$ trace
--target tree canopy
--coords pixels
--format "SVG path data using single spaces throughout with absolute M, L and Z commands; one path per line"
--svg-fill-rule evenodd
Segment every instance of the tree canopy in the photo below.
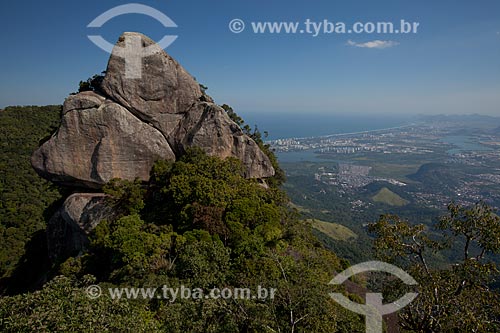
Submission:
M 500 219 L 484 202 L 479 202 L 473 207 L 468 208 L 453 203 L 448 206 L 449 213 L 441 219 L 437 227 L 439 234 L 434 233 L 423 225 L 413 225 L 393 215 L 382 216 L 378 222 L 370 225 L 370 229 L 376 237 L 374 248 L 379 258 L 388 262 L 392 262 L 406 269 L 420 284 L 419 297 L 400 313 L 401 326 L 411 332 L 495 332 L 500 330 L 500 293 L 490 285 L 499 274 L 498 265 L 488 259 L 488 255 L 498 253 L 500 249 Z M 446 267 L 432 267 L 428 259 L 431 254 L 438 253 L 450 250 L 462 253 L 462 258 Z
M 138 181 L 113 180 L 104 188 L 109 197 L 109 202 L 119 213 L 116 219 L 101 222 L 91 235 L 91 248 L 83 256 L 70 258 L 54 269 L 53 275 L 61 276 L 45 286 L 42 291 L 4 298 L 1 303 L 3 320 L 0 324 L 1 331 L 29 330 L 39 327 L 74 330 L 83 327 L 82 320 L 96 327 L 122 328 L 121 317 L 131 313 L 145 319 L 141 325 L 135 324 L 139 331 L 147 329 L 168 332 L 276 332 L 280 331 L 349 332 L 362 329 L 363 324 L 359 317 L 346 311 L 330 299 L 328 283 L 336 271 L 342 270 L 344 263 L 315 239 L 308 224 L 299 220 L 294 212 L 289 209 L 287 196 L 277 186 L 265 187 L 256 180 L 244 178 L 240 161 L 232 158 L 223 159 L 208 156 L 199 149 L 191 149 L 177 162 L 158 161 L 153 167 L 149 184 Z M 84 291 L 93 280 L 102 288 L 126 286 L 139 287 L 159 287 L 166 285 L 172 288 L 186 286 L 207 291 L 213 288 L 248 288 L 255 293 L 260 287 L 277 289 L 274 299 L 206 299 L 169 301 L 161 299 L 121 300 L 130 304 L 119 310 L 112 308 L 115 301 L 105 294 L 96 303 L 83 299 Z M 90 314 L 77 313 L 73 316 L 65 316 L 64 308 L 79 312 L 86 307 L 92 307 Z M 56 302 L 49 301 L 61 293 L 61 288 L 70 293 L 72 297 L 62 297 Z M 99 320 L 88 316 L 96 311 L 111 316 Z M 21 312 L 22 304 L 32 304 L 29 311 Z

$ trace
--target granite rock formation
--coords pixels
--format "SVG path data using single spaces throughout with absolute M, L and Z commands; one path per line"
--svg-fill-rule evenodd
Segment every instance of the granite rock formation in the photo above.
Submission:
M 274 170 L 269 159 L 253 139 L 246 135 L 236 123 L 232 121 L 225 111 L 206 95 L 194 78 L 177 62 L 148 37 L 138 33 L 124 33 L 119 39 L 109 60 L 105 76 L 98 92 L 82 92 L 68 97 L 64 103 L 61 125 L 54 135 L 33 153 L 31 163 L 39 175 L 57 184 L 71 188 L 76 193 L 69 197 L 49 223 L 47 230 L 50 250 L 52 258 L 60 258 L 83 250 L 87 243 L 87 235 L 100 221 L 111 213 L 106 207 L 104 194 L 97 193 L 110 179 L 117 178 L 132 180 L 138 178 L 145 182 L 149 181 L 149 172 L 154 162 L 159 159 L 175 161 L 190 147 L 200 147 L 210 155 L 224 158 L 232 156 L 242 160 L 245 177 L 262 179 L 273 176 Z M 140 78 L 127 77 L 128 56 L 141 59 Z M 137 48 L 131 48 L 127 40 L 134 40 Z M 147 56 L 141 54 L 147 48 Z
M 107 203 L 105 195 L 96 193 L 76 193 L 67 198 L 60 209 L 54 214 L 48 222 L 47 227 L 48 253 L 50 258 L 54 261 L 65 258 L 71 255 L 76 255 L 82 252 L 89 244 L 88 235 L 102 220 L 113 218 L 115 213 Z

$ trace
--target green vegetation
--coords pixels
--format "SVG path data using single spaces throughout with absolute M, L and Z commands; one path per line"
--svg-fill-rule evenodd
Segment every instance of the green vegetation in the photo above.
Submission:
M 102 331 L 175 332 L 267 332 L 278 331 L 350 332 L 363 330 L 362 318 L 342 308 L 330 299 L 328 283 L 337 271 L 344 269 L 344 263 L 315 239 L 308 224 L 300 221 L 290 209 L 286 195 L 272 181 L 268 190 L 256 181 L 243 178 L 241 162 L 230 157 L 224 160 L 208 156 L 198 149 L 192 149 L 176 163 L 158 161 L 152 169 L 150 183 L 145 185 L 138 181 L 113 180 L 103 189 L 110 197 L 109 202 L 119 214 L 114 220 L 102 221 L 91 235 L 91 247 L 87 253 L 58 264 L 46 276 L 50 281 L 39 291 L 3 297 L 0 302 L 0 332 L 34 331 L 83 331 L 96 330 Z M 115 300 L 105 293 L 99 300 L 86 299 L 85 290 L 90 284 L 97 284 L 104 290 L 112 286 L 159 287 L 165 285 L 171 288 L 183 286 L 203 289 L 206 293 L 212 288 L 250 288 L 254 293 L 259 286 L 277 289 L 275 299 L 199 299 L 172 301 L 159 299 Z
M 399 207 L 404 206 L 408 204 L 408 201 L 402 198 L 398 195 L 390 190 L 386 187 L 384 187 L 374 196 L 372 198 L 373 201 L 385 204 L 392 206 L 397 206 Z
M 0 278 L 5 278 L 11 275 L 15 267 L 25 252 L 25 246 L 35 234 L 45 228 L 45 220 L 44 211 L 55 201 L 60 198 L 58 191 L 46 181 L 42 179 L 35 173 L 30 164 L 30 157 L 32 153 L 38 146 L 39 142 L 47 139 L 59 127 L 61 106 L 49 106 L 41 107 L 29 106 L 27 107 L 8 107 L 0 113 L 0 248 Z M 46 210 L 49 215 L 50 210 Z
M 387 206 L 378 203 L 379 207 L 364 210 L 358 209 L 351 209 L 351 199 L 347 196 L 341 193 L 340 189 L 332 186 L 325 185 L 314 180 L 314 173 L 318 167 L 324 165 L 331 168 L 332 163 L 319 164 L 305 162 L 301 163 L 285 164 L 284 168 L 287 170 L 287 182 L 282 186 L 288 195 L 301 214 L 304 219 L 316 219 L 324 221 L 338 221 L 358 236 L 357 238 L 352 238 L 347 241 L 333 239 L 325 234 L 315 230 L 315 234 L 325 246 L 340 257 L 347 259 L 352 263 L 357 263 L 373 259 L 372 255 L 371 244 L 372 240 L 368 237 L 367 233 L 363 225 L 376 220 L 384 212 L 383 208 Z
M 316 219 L 308 219 L 305 221 L 311 223 L 314 228 L 335 240 L 340 240 L 347 241 L 351 239 L 355 239 L 358 237 L 353 231 L 346 227 L 342 225 L 335 223 L 323 221 Z
M 310 210 L 301 206 L 297 205 L 292 202 L 291 203 L 290 201 L 289 206 L 292 208 L 297 210 L 298 212 L 303 213 L 310 213 Z
M 452 167 L 444 164 L 434 163 L 429 163 L 421 166 L 417 172 L 409 176 L 410 179 L 421 182 L 430 188 L 437 191 L 446 192 L 451 188 L 455 188 L 460 186 L 459 180 L 465 175 L 461 172 L 457 168 L 451 169 Z
M 387 163 L 385 161 L 381 161 L 377 159 L 371 159 L 366 157 L 364 158 L 353 158 L 356 163 L 360 162 L 361 165 L 367 165 L 372 167 L 370 174 L 377 177 L 386 178 L 391 178 L 396 179 L 403 182 L 411 182 L 412 180 L 407 177 L 410 174 L 412 174 L 418 171 L 418 169 L 422 163 L 422 161 L 415 161 L 414 164 L 401 164 L 401 159 Z
M 38 144 L 48 139 L 60 121 L 60 106 L 43 107 L 10 107 L 0 112 L 0 199 L 0 272 L 9 295 L 0 297 L 0 332 L 101 332 L 361 332 L 365 330 L 363 318 L 340 307 L 327 294 L 332 291 L 328 283 L 336 273 L 348 267 L 349 261 L 360 262 L 371 257 L 372 239 L 367 236 L 364 224 L 374 220 L 390 205 L 395 215 L 385 215 L 368 229 L 375 235 L 374 248 L 379 259 L 399 265 L 418 280 L 420 296 L 399 314 L 401 325 L 406 332 L 499 332 L 500 305 L 498 292 L 491 287 L 499 267 L 488 259 L 500 250 L 500 219 L 482 202 L 470 209 L 450 204 L 449 212 L 434 229 L 429 227 L 437 210 L 414 206 L 394 187 L 377 184 L 366 187 L 365 196 L 376 201 L 365 208 L 351 209 L 354 200 L 338 189 L 312 180 L 303 170 L 316 170 L 308 162 L 289 169 L 290 182 L 283 185 L 293 199 L 293 205 L 281 188 L 285 177 L 271 150 L 265 145 L 257 128 L 253 130 L 226 105 L 225 110 L 266 152 L 279 172 L 266 189 L 256 181 L 243 178 L 241 162 L 231 158 L 223 160 L 208 156 L 198 149 L 192 149 L 177 162 L 157 161 L 152 170 L 150 183 L 113 179 L 104 188 L 117 215 L 113 220 L 102 221 L 92 233 L 90 249 L 85 254 L 51 265 L 47 261 L 44 227 L 62 197 L 57 190 L 35 174 L 29 163 L 29 157 Z M 183 299 L 172 302 L 168 299 L 140 298 L 134 300 L 112 299 L 107 290 L 114 287 L 149 287 L 160 288 L 164 285 L 173 288 L 184 286 L 208 291 L 212 288 L 248 288 L 254 293 L 259 286 L 277 289 L 275 299 Z M 404 286 L 395 287 L 391 279 L 391 287 L 384 292 L 390 300 L 405 292 Z M 85 291 L 92 285 L 98 285 L 104 292 L 99 299 L 90 299 Z M 435 165 L 418 171 L 432 174 L 444 168 Z M 404 221 L 410 216 L 426 224 L 414 225 Z M 409 214 L 401 215 L 403 201 Z M 33 287 L 45 283 L 42 289 L 34 291 Z M 343 221 L 341 225 L 326 221 Z M 451 258 L 453 263 L 441 266 Z M 348 296 L 360 302 L 357 295 Z
M 372 240 L 369 236 L 366 229 L 367 224 L 377 220 L 383 214 L 392 213 L 410 221 L 414 220 L 431 227 L 442 213 L 439 209 L 420 204 L 411 197 L 412 184 L 403 187 L 390 184 L 386 182 L 374 182 L 364 187 L 348 191 L 341 187 L 327 184 L 315 180 L 315 175 L 320 167 L 336 173 L 337 163 L 333 162 L 297 162 L 295 163 L 281 163 L 287 174 L 287 182 L 282 186 L 294 204 L 301 207 L 300 211 L 304 218 L 317 219 L 325 221 L 335 221 L 348 228 L 358 235 L 358 239 L 352 239 L 348 241 L 334 240 L 323 234 L 316 234 L 327 247 L 340 257 L 347 259 L 352 263 L 358 263 L 374 259 L 371 247 Z M 405 206 L 390 206 L 385 203 L 372 201 L 373 197 L 384 187 L 408 202 Z M 448 261 L 453 252 L 449 250 L 444 258 L 440 256 L 434 259 L 441 263 Z M 352 206 L 358 200 L 364 204 L 360 206 Z
M 100 74 L 96 74 L 90 78 L 89 78 L 85 81 L 80 81 L 79 86 L 78 93 L 88 91 L 93 91 L 99 93 L 103 92 L 102 91 L 102 83 L 104 79 L 104 75 L 106 72 L 104 71 Z
M 32 293 L 24 294 L 12 297 L 0 297 L 0 331 L 5 332 L 147 332 L 159 332 L 159 324 L 147 309 L 146 305 L 135 302 L 127 302 L 106 298 L 92 299 L 87 296 L 83 287 L 90 285 L 93 281 L 93 277 L 89 276 L 84 277 L 81 282 L 60 275 L 47 283 L 43 290 Z
M 498 275 L 498 265 L 487 259 L 487 254 L 500 253 L 500 218 L 493 214 L 492 210 L 482 202 L 471 208 L 467 208 L 453 204 L 448 206 L 449 213 L 441 219 L 438 225 L 441 234 L 437 238 L 423 225 L 411 225 L 394 215 L 382 216 L 378 222 L 370 225 L 370 230 L 377 236 L 374 246 L 379 259 L 394 263 L 411 274 L 419 282 L 419 297 L 399 313 L 401 325 L 405 330 L 413 332 L 496 332 L 500 330 L 500 296 L 499 291 L 491 288 L 491 284 Z M 460 249 L 462 257 L 446 267 L 433 268 L 429 263 L 429 255 L 434 252 L 440 252 L 451 248 Z M 401 293 L 404 289 L 392 286 L 389 294 Z

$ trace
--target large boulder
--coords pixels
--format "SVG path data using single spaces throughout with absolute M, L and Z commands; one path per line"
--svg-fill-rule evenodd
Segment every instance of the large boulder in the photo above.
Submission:
M 148 122 L 163 133 L 179 158 L 189 146 L 197 146 L 202 148 L 209 154 L 224 158 L 230 156 L 238 157 L 245 165 L 245 176 L 249 178 L 266 178 L 274 175 L 274 170 L 269 160 L 254 141 L 243 133 L 237 124 L 232 121 L 223 109 L 214 104 L 212 99 L 201 91 L 199 83 L 176 61 L 172 58 L 151 39 L 139 33 L 126 32 L 119 39 L 109 60 L 105 78 L 103 82 L 103 90 L 112 98 L 143 120 Z M 142 57 L 142 68 L 140 68 L 140 78 L 127 77 L 127 66 L 131 66 L 124 58 L 133 58 L 145 50 L 151 55 Z M 139 50 L 133 49 L 134 44 Z
M 106 197 L 104 194 L 92 193 L 77 193 L 68 197 L 62 206 L 48 222 L 46 231 L 47 235 L 48 252 L 51 260 L 61 260 L 73 255 L 77 255 L 83 252 L 88 247 L 89 243 L 88 235 L 101 221 L 114 218 L 115 214 L 106 201 Z
M 94 93 L 82 93 L 67 99 L 63 108 L 63 114 L 61 126 L 57 132 L 33 154 L 31 161 L 34 168 L 41 176 L 55 183 L 76 187 L 99 188 L 113 178 L 132 179 L 139 178 L 148 182 L 151 168 L 155 161 L 159 159 L 175 160 L 175 156 L 164 136 L 155 128 L 141 121 L 122 106 L 106 99 Z
M 98 92 L 83 92 L 68 97 L 64 104 L 61 124 L 57 132 L 32 155 L 31 163 L 39 175 L 57 184 L 94 193 L 113 178 L 149 180 L 151 168 L 156 160 L 163 159 L 174 161 L 182 156 L 188 148 L 195 146 L 203 149 L 207 154 L 223 158 L 236 157 L 243 162 L 245 178 L 266 178 L 274 175 L 274 170 L 269 159 L 256 142 L 246 135 L 236 123 L 232 121 L 225 111 L 200 89 L 199 85 L 189 73 L 149 38 L 139 33 L 124 33 L 120 38 L 109 60 L 106 75 Z M 85 194 L 79 193 L 68 197 L 64 204 L 48 223 L 47 230 L 50 257 L 55 260 L 84 251 L 88 243 L 87 235 L 102 219 L 113 218 L 112 211 L 106 203 L 104 194 L 95 193 Z
M 62 122 L 58 132 L 32 155 L 32 165 L 41 176 L 58 184 L 96 189 L 113 178 L 148 180 L 151 167 L 156 159 L 176 160 L 190 147 L 195 146 L 203 148 L 208 154 L 224 158 L 231 156 L 239 158 L 245 167 L 245 176 L 249 178 L 266 178 L 274 175 L 274 170 L 269 159 L 252 139 L 245 134 L 213 100 L 202 92 L 198 83 L 185 69 L 149 38 L 139 33 L 124 33 L 119 39 L 110 58 L 101 91 L 102 95 L 92 92 L 84 92 L 68 97 L 64 105 Z M 136 63 L 133 68 L 141 74 L 139 78 L 129 75 L 127 57 L 140 60 L 139 67 Z M 147 55 L 142 54 L 147 50 Z

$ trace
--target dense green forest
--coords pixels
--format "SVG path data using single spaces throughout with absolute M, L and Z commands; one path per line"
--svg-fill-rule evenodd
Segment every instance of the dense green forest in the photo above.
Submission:
M 279 180 L 270 183 L 272 188 L 266 189 L 256 181 L 243 178 L 241 163 L 235 159 L 219 160 L 194 149 L 174 164 L 159 160 L 153 169 L 151 182 L 147 186 L 139 182 L 114 180 L 104 188 L 115 210 L 120 213 L 114 220 L 102 222 L 91 236 L 91 247 L 86 255 L 55 263 L 45 271 L 42 280 L 49 280 L 41 291 L 0 298 L 0 330 L 13 332 L 26 331 L 110 331 L 225 332 L 304 331 L 329 332 L 333 327 L 342 333 L 362 330 L 362 318 L 343 309 L 329 298 L 327 284 L 335 272 L 345 268 L 346 263 L 327 250 L 313 237 L 307 224 L 301 222 L 288 207 L 288 198 L 278 187 Z M 49 206 L 59 200 L 59 194 L 31 170 L 28 158 L 40 141 L 46 139 L 58 124 L 59 107 L 45 109 L 25 108 L 10 108 L 2 112 L 2 146 L 4 153 L 2 163 L 16 163 L 5 167 L 2 182 L 2 236 L 7 239 L 14 234 L 19 241 L 15 252 L 7 246 L 4 252 L 4 273 L 7 277 L 19 261 L 18 269 L 31 260 L 32 251 L 23 254 L 23 248 L 34 234 L 42 231 L 51 211 Z M 254 291 L 259 286 L 278 289 L 277 298 L 266 300 L 183 300 L 174 303 L 164 300 L 117 301 L 105 295 L 98 300 L 88 298 L 84 290 L 96 282 L 103 288 L 111 286 L 159 287 L 163 285 L 209 289 L 216 287 L 247 287 Z M 31 215 L 20 215 L 21 209 L 28 202 L 33 204 Z M 39 242 L 36 257 L 45 250 L 43 242 Z
M 25 251 L 26 244 L 34 237 L 38 237 L 43 242 L 43 231 L 45 227 L 45 210 L 60 197 L 58 191 L 48 182 L 39 177 L 32 168 L 30 164 L 30 158 L 33 151 L 38 147 L 39 143 L 49 137 L 59 126 L 61 106 L 47 106 L 43 107 L 32 106 L 28 107 L 8 107 L 0 112 L 0 263 L 0 277 L 4 278 L 10 275 Z
M 157 161 L 152 169 L 150 183 L 114 179 L 104 187 L 108 202 L 117 214 L 112 219 L 103 221 L 91 232 L 88 252 L 54 262 L 48 261 L 44 230 L 46 222 L 65 195 L 32 172 L 29 160 L 32 151 L 57 129 L 60 117 L 60 106 L 8 108 L 0 112 L 1 149 L 0 214 L 2 293 L 0 300 L 0 331 L 5 332 L 293 332 L 365 332 L 364 318 L 341 307 L 329 297 L 329 293 L 339 290 L 328 284 L 336 274 L 350 266 L 344 255 L 353 259 L 370 257 L 372 238 L 336 240 L 313 229 L 302 202 L 291 203 L 284 189 L 294 192 L 301 189 L 282 186 L 284 175 L 281 170 L 266 188 L 256 180 L 244 179 L 240 161 L 233 158 L 221 159 L 208 156 L 199 149 L 191 149 L 177 162 Z M 488 254 L 500 252 L 500 219 L 485 205 L 479 204 L 471 209 L 450 204 L 450 212 L 436 227 L 440 233 L 432 232 L 424 225 L 412 224 L 393 215 L 382 216 L 378 222 L 369 225 L 377 258 L 405 268 L 420 284 L 418 300 L 399 315 L 400 325 L 407 332 L 491 332 L 500 330 L 498 293 L 490 287 L 498 271 L 497 265 L 488 261 Z M 171 299 L 152 297 L 115 298 L 108 291 L 118 287 L 157 288 L 198 288 L 206 293 L 213 288 L 248 288 L 254 293 L 262 287 L 276 289 L 275 298 L 216 298 Z M 361 276 L 343 291 L 354 301 L 362 303 L 363 299 L 354 291 L 379 290 L 389 299 L 396 299 L 406 291 L 405 286 L 391 285 L 388 289 L 383 283 L 369 282 L 371 276 Z M 461 246 L 462 258 L 453 265 L 435 268 L 429 266 L 426 258 L 447 250 Z M 263 141 L 259 132 L 246 127 L 245 131 L 270 155 L 277 168 L 277 161 Z M 101 297 L 89 297 L 96 287 L 102 292 Z M 358 252 L 352 252 L 350 241 L 360 245 Z M 324 193 L 327 198 L 342 200 L 333 193 Z M 319 205 L 319 197 L 312 201 Z M 230 116 L 239 121 L 236 114 Z

